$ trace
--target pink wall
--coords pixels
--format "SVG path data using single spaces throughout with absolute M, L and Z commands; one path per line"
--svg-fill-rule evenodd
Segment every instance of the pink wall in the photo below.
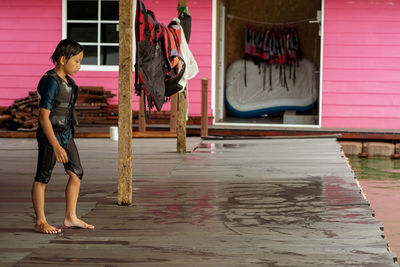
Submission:
M 400 0 L 384 1 L 359 0 L 355 1 L 339 0 L 325 0 L 324 52 L 322 98 L 322 128 L 400 129 Z M 0 5 L 0 106 L 7 106 L 13 103 L 13 100 L 27 96 L 28 92 L 34 90 L 41 75 L 52 66 L 49 58 L 61 37 L 62 17 L 61 0 L 1 0 Z M 212 0 L 195 0 L 189 2 L 193 20 L 192 34 L 190 46 L 200 68 L 200 73 L 189 84 L 190 115 L 200 115 L 201 77 L 211 78 Z M 118 72 L 80 71 L 75 78 L 79 85 L 96 86 L 103 86 L 114 93 L 118 93 Z M 175 5 L 166 0 L 145 0 L 147 7 L 155 12 L 159 21 L 166 23 L 176 14 Z M 134 96 L 134 109 L 138 106 L 138 98 Z M 162 110 L 168 110 L 170 105 L 166 104 Z M 116 96 L 110 103 L 117 104 Z M 209 99 L 209 114 L 211 114 L 211 103 Z
M 13 100 L 19 98 L 27 96 L 28 92 L 34 90 L 40 77 L 51 65 L 49 58 L 57 43 L 61 38 L 61 3 L 54 3 L 57 1 L 45 0 L 34 1 L 24 0 L 4 0 L 0 2 L 0 73 L 1 77 L 0 90 L 0 106 L 7 106 L 13 103 Z
M 53 67 L 49 58 L 57 44 L 62 39 L 62 0 L 0 0 L 0 74 L 2 82 L 0 84 L 0 106 L 10 106 L 15 99 L 27 96 L 29 91 L 35 90 L 40 76 L 47 70 Z M 199 73 L 193 80 L 189 81 L 189 98 L 190 104 L 189 109 L 190 115 L 199 115 L 201 110 L 201 81 L 203 77 L 211 78 L 211 50 L 212 28 L 212 0 L 189 1 L 190 11 L 193 17 L 190 45 L 191 50 L 194 55 L 199 66 Z M 118 72 L 92 71 L 80 71 L 74 78 L 80 86 L 104 86 L 105 90 L 110 90 L 114 93 L 118 94 Z M 144 2 L 148 8 L 154 11 L 159 21 L 167 24 L 176 14 L 176 2 L 151 0 L 145 0 Z M 133 95 L 134 110 L 138 108 L 138 97 Z M 117 104 L 118 100 L 117 96 L 110 101 L 111 104 Z M 169 110 L 169 103 L 164 105 L 163 110 Z M 212 114 L 211 107 L 211 100 L 209 100 L 209 114 Z
M 322 128 L 353 128 L 376 129 L 400 129 L 400 0 L 382 1 L 360 0 L 355 1 L 339 0 L 325 0 L 325 17 L 322 104 Z

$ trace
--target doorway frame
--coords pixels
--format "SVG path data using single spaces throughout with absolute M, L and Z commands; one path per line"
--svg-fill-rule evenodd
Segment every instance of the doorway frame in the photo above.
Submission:
M 226 54 L 225 47 L 225 36 L 226 9 L 221 0 L 212 0 L 212 63 L 211 70 L 212 74 L 211 93 L 211 103 L 213 114 L 213 125 L 226 126 L 237 128 L 245 127 L 248 128 L 305 128 L 322 128 L 322 104 L 323 78 L 324 30 L 324 15 L 325 11 L 324 4 L 325 0 L 321 0 L 321 19 L 320 30 L 321 34 L 320 39 L 320 53 L 319 98 L 319 102 L 318 125 L 279 124 L 238 123 L 226 122 L 220 121 L 221 117 L 225 118 L 225 78 L 225 58 Z M 221 59 L 221 53 L 222 49 L 225 52 Z M 221 12 L 225 17 L 218 17 Z M 222 78 L 220 77 L 221 73 L 221 68 L 223 69 Z M 224 21 L 223 23 L 219 24 L 218 20 Z M 223 6 L 223 13 L 221 10 L 221 6 Z M 218 27 L 222 27 L 223 24 L 223 28 L 222 30 Z M 223 31 L 223 35 L 219 34 Z

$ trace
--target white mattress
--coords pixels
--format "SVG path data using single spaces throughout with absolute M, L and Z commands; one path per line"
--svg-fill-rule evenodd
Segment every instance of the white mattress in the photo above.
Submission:
M 289 77 L 289 67 L 286 67 L 286 74 L 288 89 L 282 87 L 279 76 L 279 66 L 272 65 L 272 86 L 270 89 L 269 74 L 269 67 L 267 67 L 265 75 L 265 90 L 264 87 L 264 69 L 261 65 L 261 72 L 257 65 L 252 61 L 246 61 L 246 73 L 247 85 L 246 87 L 244 77 L 245 73 L 244 60 L 238 60 L 231 64 L 227 70 L 226 83 L 226 96 L 227 108 L 234 116 L 243 117 L 252 117 L 284 110 L 308 110 L 318 98 L 317 79 L 313 79 L 313 64 L 308 60 L 304 58 L 299 63 L 299 67 L 296 67 L 296 78 L 295 83 Z

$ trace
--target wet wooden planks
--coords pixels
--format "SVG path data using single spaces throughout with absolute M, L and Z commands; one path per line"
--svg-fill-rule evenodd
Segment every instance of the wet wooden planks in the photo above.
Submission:
M 6 197 L 1 198 L 0 214 L 14 214 L 7 220 L 2 220 L 0 232 L 0 253 L 11 263 L 18 259 L 17 266 L 64 265 L 97 266 L 142 266 L 250 266 L 254 265 L 269 266 L 396 266 L 393 260 L 394 255 L 388 252 L 386 240 L 382 236 L 382 224 L 373 217 L 373 211 L 363 197 L 335 139 L 235 140 L 220 141 L 212 140 L 202 141 L 191 154 L 181 155 L 174 153 L 176 143 L 172 140 L 134 140 L 134 205 L 127 207 L 116 207 L 116 146 L 113 142 L 97 140 L 77 140 L 86 172 L 80 203 L 80 214 L 85 214 L 85 219 L 97 226 L 95 231 L 67 229 L 62 236 L 50 237 L 29 232 L 32 222 L 30 205 L 25 193 L 15 189 L 19 187 L 28 192 L 31 183 L 22 182 L 21 178 L 15 180 L 3 179 L 3 174 L 11 178 L 14 168 L 1 167 L 2 196 L 8 195 L 5 189 L 18 191 L 9 202 Z M 48 216 L 57 223 L 63 214 L 61 203 L 64 179 L 62 172 L 58 171 L 54 180 L 54 189 L 49 191 L 50 200 L 48 209 L 55 213 Z M 4 148 L 15 146 L 14 157 L 28 162 L 29 152 L 34 159 L 34 148 L 25 152 L 24 145 L 9 143 Z M 34 166 L 19 169 L 17 176 L 26 179 Z M 199 139 L 189 139 L 193 149 L 198 143 Z M 28 240 L 26 247 L 22 247 L 22 239 Z M 26 213 L 9 212 L 20 209 Z M 17 224 L 17 218 L 21 218 L 21 223 Z

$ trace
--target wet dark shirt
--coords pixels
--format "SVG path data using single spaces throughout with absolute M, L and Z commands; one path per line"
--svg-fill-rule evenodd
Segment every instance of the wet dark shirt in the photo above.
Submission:
M 58 84 L 56 80 L 52 77 L 49 76 L 44 78 L 44 80 L 38 88 L 38 92 L 40 96 L 40 105 L 39 103 L 40 108 L 44 108 L 51 111 L 53 107 L 55 100 L 59 90 Z M 55 135 L 58 141 L 61 146 L 66 146 L 72 138 L 71 124 L 72 120 L 71 116 L 68 116 L 66 120 L 66 129 L 62 132 L 54 132 Z M 43 140 L 43 139 L 47 140 L 39 121 L 39 125 L 37 131 L 37 139 Z M 67 91 L 68 89 L 73 94 L 72 85 L 67 83 L 63 80 L 63 85 Z M 72 111 L 73 107 L 73 103 L 70 101 L 68 108 Z M 73 97 L 70 98 L 72 101 Z

